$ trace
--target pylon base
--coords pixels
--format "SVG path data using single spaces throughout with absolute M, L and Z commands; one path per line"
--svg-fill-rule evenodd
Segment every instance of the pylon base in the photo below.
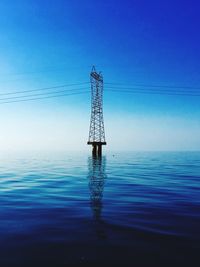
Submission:
M 102 155 L 102 145 L 106 145 L 106 142 L 87 142 L 88 145 L 92 145 L 92 154 L 94 157 L 98 157 L 96 156 L 101 157 Z

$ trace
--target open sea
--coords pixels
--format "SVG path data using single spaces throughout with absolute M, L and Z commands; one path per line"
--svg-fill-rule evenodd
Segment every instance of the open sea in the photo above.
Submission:
M 133 153 L 122 153 L 108 154 L 99 159 L 86 154 L 65 153 L 0 155 L 0 267 L 4 267 L 77 266 L 171 266 L 200 266 L 200 152 L 137 152 Z

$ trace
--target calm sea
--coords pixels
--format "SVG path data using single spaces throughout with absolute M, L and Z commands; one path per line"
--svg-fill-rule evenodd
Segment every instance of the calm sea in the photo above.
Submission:
M 160 152 L 152 153 L 121 153 L 109 154 L 99 159 L 95 159 L 86 154 L 54 153 L 40 155 L 35 153 L 27 155 L 0 155 L 0 267 L 13 266 L 25 267 L 34 266 L 165 266 L 200 266 L 200 152 Z

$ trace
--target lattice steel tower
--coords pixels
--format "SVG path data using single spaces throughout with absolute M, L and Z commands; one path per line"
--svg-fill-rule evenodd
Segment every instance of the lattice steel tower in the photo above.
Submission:
M 97 73 L 94 66 L 93 67 L 90 75 L 91 87 L 91 117 L 89 135 L 89 139 L 87 143 L 88 145 L 92 145 L 93 149 L 92 150 L 92 154 L 95 156 L 101 156 L 102 154 L 102 145 L 106 145 L 105 136 L 104 126 L 103 113 L 103 77 L 101 73 Z

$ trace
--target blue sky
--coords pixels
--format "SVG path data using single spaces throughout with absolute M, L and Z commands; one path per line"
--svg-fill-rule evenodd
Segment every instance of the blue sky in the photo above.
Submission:
M 133 1 L 121 1 L 115 0 L 101 1 L 33 0 L 26 0 L 11 1 L 1 0 L 0 5 L 0 85 L 2 93 L 41 88 L 51 86 L 89 81 L 89 73 L 93 64 L 103 72 L 105 84 L 104 105 L 105 128 L 108 145 L 107 150 L 200 150 L 200 144 L 200 97 L 188 96 L 144 94 L 131 94 L 124 92 L 111 92 L 107 83 L 115 83 L 124 84 L 124 87 L 137 84 L 169 86 L 175 93 L 183 89 L 174 87 L 194 87 L 195 92 L 200 93 L 200 78 L 199 73 L 200 51 L 199 18 L 200 4 L 196 1 Z M 87 143 L 90 114 L 90 94 L 51 99 L 0 105 L 0 111 L 2 115 L 0 119 L 1 127 L 0 145 L 3 150 L 21 149 L 26 150 L 88 150 Z M 89 85 L 85 85 L 78 88 L 86 90 Z M 189 94 L 192 89 L 185 89 Z

